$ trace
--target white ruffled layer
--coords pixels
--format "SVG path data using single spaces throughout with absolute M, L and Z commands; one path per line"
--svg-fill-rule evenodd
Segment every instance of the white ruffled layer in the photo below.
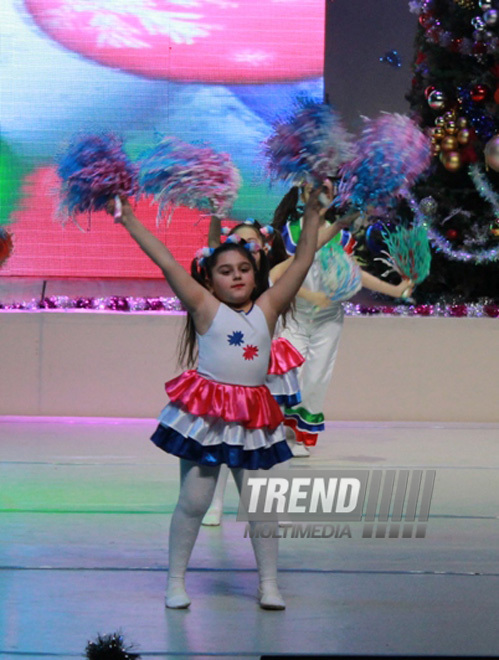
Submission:
M 293 369 L 281 375 L 273 374 L 267 374 L 266 377 L 265 384 L 268 388 L 273 396 L 289 396 L 296 395 L 300 390 L 298 378 L 298 369 Z
M 212 446 L 224 443 L 228 445 L 239 446 L 247 450 L 253 450 L 270 447 L 276 443 L 285 440 L 285 433 L 283 424 L 279 425 L 274 431 L 267 429 L 248 429 L 235 422 L 226 422 L 220 418 L 196 416 L 179 408 L 175 404 L 169 403 L 163 410 L 158 419 L 159 423 L 166 427 L 172 428 L 184 437 L 193 439 L 204 446 Z

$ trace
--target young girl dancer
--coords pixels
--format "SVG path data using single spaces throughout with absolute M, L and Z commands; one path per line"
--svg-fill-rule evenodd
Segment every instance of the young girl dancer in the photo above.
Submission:
M 189 370 L 165 385 L 170 401 L 159 417 L 160 424 L 151 439 L 162 449 L 180 457 L 181 479 L 179 500 L 172 517 L 169 540 L 169 571 L 165 605 L 171 608 L 185 608 L 191 604 L 185 589 L 185 573 L 202 519 L 212 499 L 220 464 L 225 463 L 231 468 L 239 491 L 242 485 L 243 469 L 267 469 L 291 457 L 291 453 L 286 443 L 281 410 L 264 384 L 269 360 L 271 339 L 278 317 L 293 299 L 313 260 L 319 222 L 319 191 L 314 191 L 305 210 L 303 228 L 293 263 L 275 286 L 256 297 L 256 264 L 249 251 L 237 243 L 228 243 L 214 250 L 195 271 L 195 278 L 188 275 L 165 246 L 139 222 L 126 199 L 119 220 L 142 249 L 161 269 L 168 282 L 187 310 L 190 326 L 195 332 L 199 353 L 197 370 Z M 259 575 L 259 604 L 264 609 L 284 609 L 285 605 L 277 587 L 277 538 L 251 538 Z M 108 211 L 114 212 L 114 202 L 109 202 Z M 193 357 L 192 342 L 187 353 Z
M 303 364 L 304 359 L 288 340 L 279 337 L 271 341 L 271 358 L 265 383 L 276 400 L 282 407 L 295 405 L 301 401 L 298 379 L 298 367 Z M 237 237 L 251 243 L 256 243 L 261 249 L 256 253 L 255 258 L 256 265 L 262 280 L 268 281 L 270 264 L 278 263 L 287 258 L 287 253 L 280 234 L 271 227 L 262 226 L 257 220 L 249 219 L 231 228 L 228 237 Z M 215 490 L 211 504 L 202 521 L 203 526 L 220 526 L 223 510 L 223 503 L 229 472 L 227 466 L 221 465 Z M 217 248 L 221 243 L 222 228 L 220 219 L 216 215 L 212 215 L 208 237 L 208 247 Z M 291 450 L 294 456 L 295 449 L 291 445 Z
M 294 313 L 282 332 L 282 336 L 289 340 L 305 358 L 305 364 L 300 368 L 299 379 L 302 400 L 301 404 L 285 407 L 285 424 L 293 430 L 297 441 L 302 444 L 304 457 L 309 454 L 308 447 L 316 445 L 319 432 L 324 430 L 323 406 L 328 386 L 331 380 L 343 324 L 343 307 L 341 302 L 332 302 L 322 288 L 319 262 L 316 257 L 298 294 Z M 274 215 L 273 226 L 281 232 L 289 255 L 295 254 L 297 241 L 302 230 L 302 219 L 303 207 L 299 202 L 306 202 L 310 190 L 304 186 L 301 192 L 298 187 L 293 187 L 280 203 Z M 392 285 L 379 279 L 362 270 L 362 286 L 397 298 L 412 290 L 412 282 L 404 280 L 398 285 Z M 323 246 L 340 230 L 343 223 L 336 221 L 331 225 L 321 228 Z M 291 259 L 276 266 L 271 272 L 271 280 L 277 281 L 292 260 Z M 346 216 L 345 221 L 354 221 L 354 216 Z M 326 210 L 322 209 L 321 213 L 325 214 Z

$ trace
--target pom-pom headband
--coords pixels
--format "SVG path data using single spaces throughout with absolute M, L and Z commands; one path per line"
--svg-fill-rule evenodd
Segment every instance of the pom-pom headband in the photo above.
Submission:
M 225 242 L 239 245 L 254 255 L 262 249 L 260 245 L 253 241 L 246 241 L 241 237 L 235 234 L 228 237 Z M 207 258 L 211 256 L 215 251 L 216 248 L 204 247 L 196 251 L 195 258 L 199 267 L 204 267 Z
M 205 264 L 205 260 L 212 255 L 215 249 L 213 248 L 207 247 L 203 247 L 196 252 L 195 256 L 196 262 L 197 260 L 198 267 L 203 267 Z
M 267 241 L 273 239 L 275 232 L 275 228 L 270 225 L 266 225 L 260 228 L 260 232 L 264 237 Z
M 253 241 L 247 241 L 238 235 L 233 233 L 232 235 L 228 236 L 225 242 L 233 243 L 240 245 L 253 255 L 259 252 L 262 248 L 257 242 Z
M 237 226 L 244 226 L 242 225 L 253 227 L 263 238 L 267 243 L 273 239 L 275 231 L 271 225 L 267 225 L 258 227 L 256 225 L 257 221 L 252 218 L 248 218 Z M 234 228 L 224 227 L 221 230 L 221 235 L 226 236 L 232 236 L 231 232 L 234 231 Z

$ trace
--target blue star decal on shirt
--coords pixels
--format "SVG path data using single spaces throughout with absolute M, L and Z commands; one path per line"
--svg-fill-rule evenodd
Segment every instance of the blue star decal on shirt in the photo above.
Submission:
M 243 343 L 244 339 L 244 335 L 243 332 L 239 331 L 233 331 L 231 335 L 227 335 L 227 337 L 229 345 L 235 346 L 239 346 Z

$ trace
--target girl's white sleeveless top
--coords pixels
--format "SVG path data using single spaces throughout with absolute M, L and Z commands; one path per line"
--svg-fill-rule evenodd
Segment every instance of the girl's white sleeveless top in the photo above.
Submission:
M 235 311 L 222 302 L 209 329 L 204 335 L 197 335 L 199 353 L 197 370 L 200 375 L 208 379 L 223 383 L 247 386 L 259 386 L 264 384 L 269 365 L 271 339 L 266 319 L 261 309 L 255 304 L 247 313 Z

